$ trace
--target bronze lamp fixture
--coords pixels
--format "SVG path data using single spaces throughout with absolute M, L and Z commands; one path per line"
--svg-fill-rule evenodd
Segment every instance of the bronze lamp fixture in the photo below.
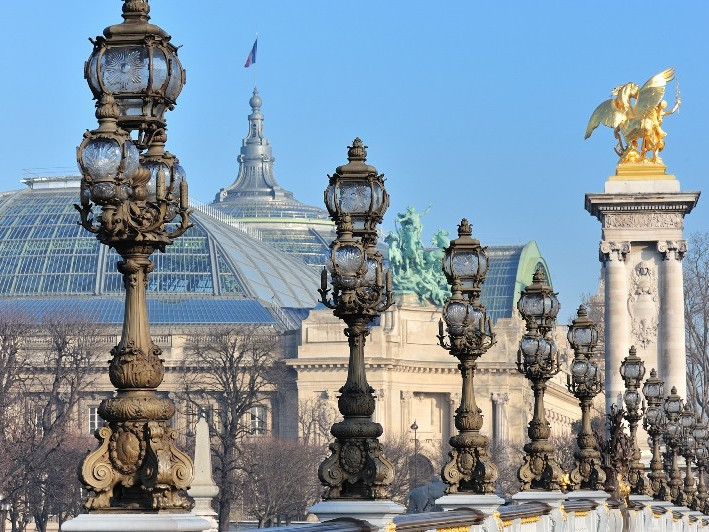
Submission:
M 456 410 L 455 423 L 458 433 L 450 438 L 451 450 L 449 454 L 450 460 L 442 469 L 442 479 L 447 484 L 446 494 L 461 492 L 481 494 L 494 493 L 498 470 L 489 455 L 489 438 L 479 432 L 484 419 L 475 400 L 473 381 L 478 359 L 496 342 L 490 319 L 480 299 L 480 293 L 488 268 L 487 253 L 478 240 L 471 237 L 472 229 L 467 220 L 463 219 L 458 227 L 458 238 L 450 242 L 442 260 L 443 270 L 452 289 L 452 294 L 443 308 L 443 319 L 439 321 L 439 344 L 459 360 L 458 366 L 462 376 L 461 404 Z M 447 328 L 444 333 L 444 319 Z
M 625 412 L 625 418 L 628 422 L 631 442 L 633 446 L 633 457 L 628 469 L 628 481 L 630 488 L 630 493 L 634 495 L 646 495 L 648 491 L 648 482 L 644 472 L 644 466 L 640 460 L 641 452 L 637 443 L 637 431 L 638 423 L 644 415 L 645 405 L 641 403 L 640 394 L 638 390 L 646 371 L 643 361 L 637 354 L 635 346 L 631 346 L 629 353 L 621 363 L 620 373 L 624 381 L 626 390 L 624 394 Z
M 563 472 L 555 456 L 555 447 L 548 441 L 551 434 L 550 425 L 546 418 L 544 406 L 544 396 L 548 380 L 558 373 L 560 366 L 557 346 L 550 334 L 560 307 L 558 298 L 546 281 L 546 277 L 542 269 L 538 268 L 533 276 L 533 282 L 523 290 L 517 305 L 519 312 L 525 320 L 527 331 L 522 337 L 518 351 L 517 368 L 530 381 L 534 396 L 534 404 L 533 417 L 528 426 L 528 435 L 531 441 L 524 446 L 525 453 L 522 464 L 518 471 L 518 477 L 521 482 L 521 490 L 537 489 L 542 490 L 559 490 Z
M 602 465 L 600 450 L 595 436 L 592 431 L 590 414 L 593 398 L 602 391 L 603 385 L 600 378 L 598 366 L 591 359 L 594 349 L 598 342 L 598 332 L 597 325 L 588 316 L 588 312 L 584 306 L 580 306 L 577 312 L 577 316 L 569 327 L 567 338 L 574 351 L 574 359 L 571 365 L 571 374 L 567 376 L 567 388 L 579 400 L 582 416 L 581 429 L 577 437 L 578 450 L 573 454 L 577 464 L 570 474 L 570 479 L 573 486 L 583 490 L 602 490 L 606 479 L 606 475 Z
M 676 387 L 672 387 L 670 395 L 665 398 L 664 405 L 664 409 L 667 419 L 663 436 L 665 441 L 667 450 L 666 457 L 670 463 L 665 464 L 665 469 L 669 474 L 668 484 L 670 492 L 670 500 L 678 506 L 682 506 L 683 501 L 681 471 L 679 470 L 677 457 L 682 436 L 682 426 L 680 423 L 680 417 L 682 410 L 682 400 L 677 393 Z
M 649 484 L 650 492 L 655 500 L 670 501 L 670 494 L 667 474 L 663 466 L 660 445 L 661 437 L 665 431 L 667 421 L 662 404 L 664 396 L 664 382 L 657 377 L 657 371 L 653 368 L 650 373 L 650 377 L 645 382 L 642 389 L 642 393 L 647 401 L 647 405 L 643 421 L 643 425 L 651 439 L 652 453 L 652 458 L 650 462 Z
M 101 243 L 114 248 L 122 258 L 118 265 L 126 290 L 124 322 L 120 342 L 112 349 L 109 370 L 110 380 L 117 390 L 116 396 L 102 401 L 98 411 L 105 424 L 96 431 L 99 448 L 87 455 L 80 470 L 80 478 L 89 495 L 85 505 L 88 510 L 157 511 L 187 511 L 193 504 L 185 492 L 194 477 L 191 458 L 176 447 L 177 432 L 168 425 L 175 411 L 174 403 L 156 392 L 163 379 L 164 371 L 160 348 L 155 345 L 150 337 L 146 298 L 147 277 L 154 267 L 150 255 L 156 250 L 162 251 L 190 227 L 185 174 L 177 159 L 163 149 L 166 141 L 164 112 L 173 107 L 185 81 L 184 72 L 177 57 L 177 49 L 163 30 L 149 22 L 148 0 L 124 0 L 123 23 L 106 28 L 103 36 L 93 41 L 94 49 L 85 67 L 85 74 L 95 98 L 98 128 L 86 133 L 77 151 L 78 164 L 82 175 L 79 209 L 82 227 L 95 234 Z
M 337 228 L 337 238 L 331 243 L 329 260 L 321 276 L 320 294 L 322 303 L 334 310 L 333 314 L 346 323 L 345 333 L 349 343 L 349 360 L 347 381 L 340 390 L 337 407 L 345 419 L 332 425 L 331 433 L 336 439 L 330 446 L 331 454 L 319 465 L 318 477 L 325 488 L 324 499 L 384 499 L 394 474 L 393 465 L 384 455 L 378 438 L 383 432 L 382 426 L 371 419 L 375 409 L 374 391 L 367 381 L 364 358 L 365 339 L 369 333 L 368 324 L 393 304 L 391 272 L 384 269 L 381 255 L 376 251 L 377 227 L 388 205 L 388 196 L 383 184 L 383 176 L 377 173 L 375 168 L 366 164 L 366 147 L 358 137 L 348 149 L 348 164 L 337 168 L 325 192 L 326 205 Z

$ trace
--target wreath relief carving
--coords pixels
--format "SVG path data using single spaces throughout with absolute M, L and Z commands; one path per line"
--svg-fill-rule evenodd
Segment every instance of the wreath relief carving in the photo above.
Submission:
M 637 343 L 644 348 L 651 344 L 656 339 L 659 317 L 657 274 L 652 264 L 641 260 L 634 268 L 630 280 L 630 291 L 628 299 L 628 309 L 631 320 L 631 329 Z

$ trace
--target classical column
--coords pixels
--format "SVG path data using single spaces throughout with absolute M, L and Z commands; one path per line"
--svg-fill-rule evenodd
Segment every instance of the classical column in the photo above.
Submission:
M 657 248 L 663 259 L 661 289 L 660 312 L 661 334 L 659 340 L 659 374 L 668 384 L 677 388 L 677 392 L 680 397 L 686 397 L 686 368 L 683 279 L 682 260 L 687 248 L 686 241 L 682 240 L 674 241 L 658 241 Z
M 415 420 L 411 417 L 413 409 L 412 410 L 413 392 L 411 391 L 403 391 L 403 389 L 400 393 L 401 403 L 401 434 L 408 434 L 410 424 Z
M 617 404 L 622 401 L 622 394 L 624 390 L 624 384 L 619 372 L 620 365 L 628 350 L 629 328 L 629 319 L 627 307 L 628 291 L 627 274 L 625 262 L 626 257 L 630 252 L 630 242 L 619 242 L 601 241 L 599 259 L 603 264 L 603 270 L 605 285 L 605 341 L 606 361 L 605 375 L 606 409 L 610 409 L 611 404 Z
M 456 410 L 461 401 L 461 395 L 458 391 L 453 393 L 448 393 L 448 398 L 449 410 L 448 414 L 449 424 L 449 438 L 455 434 L 456 434 L 457 430 L 455 426 L 455 416 Z
M 508 429 L 507 406 L 509 399 L 509 393 L 492 393 L 491 398 L 493 405 L 493 440 L 496 445 L 500 445 L 504 443 L 508 440 Z
M 386 393 L 384 389 L 378 389 L 375 393 L 375 399 L 376 403 L 374 415 L 373 417 L 374 421 L 383 425 L 386 426 L 388 425 L 385 418 L 385 401 Z

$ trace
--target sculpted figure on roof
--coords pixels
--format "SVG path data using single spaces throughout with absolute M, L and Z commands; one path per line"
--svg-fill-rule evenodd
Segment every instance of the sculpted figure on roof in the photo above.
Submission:
M 596 127 L 601 124 L 612 128 L 617 142 L 615 150 L 620 157 L 620 164 L 631 163 L 662 163 L 658 153 L 664 149 L 666 133 L 661 127 L 665 116 L 672 114 L 678 110 L 681 102 L 677 83 L 675 105 L 667 111 L 668 102 L 664 100 L 666 84 L 674 79 L 674 68 L 669 68 L 652 77 L 641 87 L 632 82 L 617 86 L 611 92 L 611 98 L 601 103 L 591 115 L 584 138 L 589 138 Z
M 393 277 L 394 290 L 398 292 L 411 292 L 417 294 L 420 300 L 427 300 L 436 305 L 442 306 L 448 296 L 448 286 L 441 268 L 441 259 L 443 255 L 443 249 L 449 245 L 448 232 L 440 230 L 433 237 L 432 243 L 435 247 L 426 249 L 421 241 L 421 237 L 423 229 L 421 218 L 429 212 L 430 206 L 423 212 L 417 212 L 413 206 L 409 206 L 405 212 L 397 214 L 396 225 L 396 231 L 388 234 L 384 240 L 389 246 L 388 257 Z

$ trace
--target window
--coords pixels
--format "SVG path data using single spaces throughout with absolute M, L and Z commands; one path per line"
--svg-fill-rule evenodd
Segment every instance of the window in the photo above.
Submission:
M 89 434 L 93 435 L 100 426 L 102 421 L 98 414 L 98 406 L 90 406 L 89 409 L 88 424 Z
M 264 435 L 266 432 L 266 408 L 263 406 L 254 406 L 249 409 L 249 430 L 251 434 L 256 435 Z

